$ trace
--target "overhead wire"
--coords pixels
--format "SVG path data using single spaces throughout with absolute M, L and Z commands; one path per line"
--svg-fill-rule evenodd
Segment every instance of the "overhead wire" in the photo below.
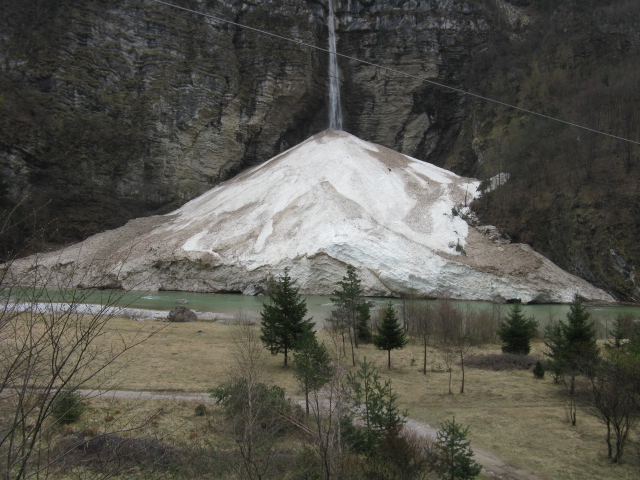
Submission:
M 378 64 L 352 56 L 337 52 L 331 52 L 328 48 L 324 48 L 301 40 L 295 39 L 264 30 L 239 23 L 210 14 L 167 2 L 162 0 L 151 0 L 154 2 L 209 18 L 215 21 L 228 24 L 264 35 L 272 37 L 337 56 L 363 64 L 375 67 L 398 75 L 416 79 L 443 89 L 452 91 L 532 115 L 578 128 L 587 131 L 619 140 L 635 144 L 640 146 L 640 141 L 635 140 L 620 136 L 573 122 L 542 113 L 485 96 L 439 82 L 430 79 Z

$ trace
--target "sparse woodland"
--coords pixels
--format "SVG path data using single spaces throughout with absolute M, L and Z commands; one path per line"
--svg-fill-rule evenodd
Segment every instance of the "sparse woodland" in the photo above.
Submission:
M 535 337 L 530 355 L 499 353 L 498 326 L 519 311 L 515 308 L 472 313 L 458 308 L 450 302 L 429 303 L 410 298 L 372 313 L 368 328 L 377 331 L 392 307 L 410 342 L 396 351 L 391 370 L 387 370 L 388 353 L 365 342 L 353 347 L 357 361 L 353 367 L 347 322 L 334 322 L 318 333 L 307 330 L 288 352 L 293 359 L 286 368 L 259 327 L 240 314 L 237 325 L 220 325 L 198 322 L 139 330 L 142 365 L 134 365 L 126 358 L 131 344 L 130 321 L 108 317 L 58 316 L 49 312 L 13 314 L 6 297 L 2 326 L 2 345 L 17 347 L 17 332 L 41 339 L 37 350 L 2 348 L 3 385 L 0 406 L 3 410 L 3 478 L 189 478 L 384 479 L 476 478 L 480 470 L 473 456 L 473 445 L 503 444 L 487 418 L 511 418 L 499 397 L 507 395 L 509 408 L 526 408 L 513 403 L 509 390 L 525 391 L 540 407 L 533 407 L 530 421 L 524 409 L 503 432 L 509 448 L 495 452 L 506 457 L 523 448 L 532 456 L 526 440 L 510 438 L 523 424 L 539 422 L 552 411 L 559 412 L 543 422 L 558 434 L 576 432 L 588 437 L 595 450 L 581 453 L 580 468 L 588 469 L 591 479 L 635 474 L 640 467 L 637 451 L 640 384 L 640 329 L 634 320 L 620 316 L 611 324 L 612 341 L 598 343 L 586 308 L 577 297 L 566 320 L 547 328 L 545 347 Z M 169 346 L 189 330 L 188 347 L 194 351 L 206 332 L 214 332 L 220 343 L 202 345 L 221 359 L 192 368 L 217 373 L 201 377 L 211 388 L 209 396 L 198 401 L 125 399 L 96 397 L 79 388 L 114 388 L 96 375 L 109 366 L 111 379 L 130 385 L 152 375 L 157 351 Z M 88 329 L 78 359 L 52 373 L 44 367 L 70 344 L 61 341 L 98 322 L 104 332 Z M 566 477 L 544 470 L 549 478 L 578 478 L 565 466 L 572 461 L 564 456 L 544 459 L 551 465 L 561 465 Z M 122 349 L 105 349 L 109 322 L 117 322 Z M 431 437 L 406 422 L 417 416 L 442 429 Z M 286 274 L 275 282 L 287 282 L 291 298 L 277 300 L 299 305 L 294 280 Z M 535 379 L 531 369 L 537 361 L 551 374 L 541 381 Z M 49 325 L 62 325 L 61 336 L 35 336 Z M 473 414 L 478 401 L 499 416 Z M 126 377 L 127 367 L 133 370 L 135 378 Z

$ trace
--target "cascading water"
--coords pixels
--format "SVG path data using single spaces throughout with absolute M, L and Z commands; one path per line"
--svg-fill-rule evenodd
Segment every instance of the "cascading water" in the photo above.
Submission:
M 329 49 L 330 53 L 329 60 L 329 98 L 330 102 L 329 109 L 329 125 L 331 129 L 342 130 L 342 116 L 340 94 L 339 73 L 338 69 L 335 27 L 335 22 L 333 0 L 328 0 L 329 8 L 328 28 L 329 30 Z

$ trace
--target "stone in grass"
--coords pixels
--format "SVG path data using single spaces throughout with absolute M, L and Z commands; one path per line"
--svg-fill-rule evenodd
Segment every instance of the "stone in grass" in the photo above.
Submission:
M 198 320 L 196 313 L 192 310 L 186 307 L 182 306 L 177 306 L 170 311 L 166 320 L 166 321 L 171 322 L 193 322 Z

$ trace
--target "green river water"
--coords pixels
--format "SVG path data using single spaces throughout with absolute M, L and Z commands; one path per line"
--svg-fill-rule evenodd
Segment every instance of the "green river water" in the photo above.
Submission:
M 224 294 L 180 292 L 139 292 L 133 291 L 125 293 L 109 291 L 96 291 L 83 294 L 79 302 L 89 304 L 104 304 L 113 296 L 121 296 L 116 303 L 120 306 L 142 310 L 141 319 L 145 318 L 144 311 L 168 312 L 180 303 L 197 312 L 217 314 L 221 318 L 231 318 L 240 311 L 247 317 L 258 319 L 263 303 L 269 298 L 262 296 L 253 297 L 236 294 Z M 605 337 L 613 319 L 620 314 L 640 318 L 640 306 L 616 305 L 614 306 L 599 306 L 589 307 L 592 319 L 597 323 L 599 336 Z M 525 305 L 523 309 L 527 315 L 533 315 L 542 327 L 553 320 L 565 319 L 569 309 L 569 305 L 546 304 L 548 305 Z M 321 323 L 330 313 L 333 308 L 329 296 L 305 296 L 309 315 Z M 498 310 L 502 316 L 506 315 L 510 305 L 497 305 L 489 302 L 469 301 L 453 301 L 452 304 L 463 311 Z M 68 301 L 68 296 L 61 292 L 48 291 L 46 300 L 50 302 L 59 302 Z M 370 298 L 378 306 L 383 306 L 390 300 L 383 298 Z M 436 305 L 439 300 L 423 300 Z M 395 303 L 403 303 L 398 299 L 391 299 Z

